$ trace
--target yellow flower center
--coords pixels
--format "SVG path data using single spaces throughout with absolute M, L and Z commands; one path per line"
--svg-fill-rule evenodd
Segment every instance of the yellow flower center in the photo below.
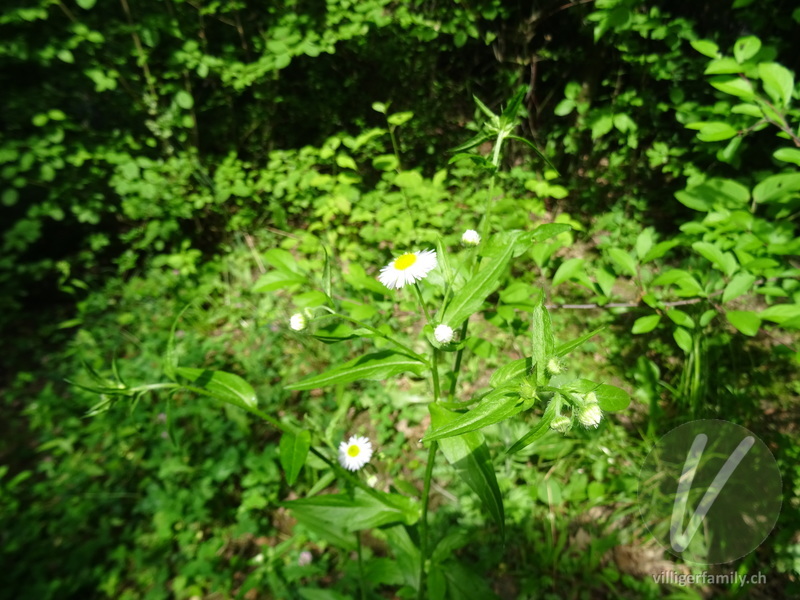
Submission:
M 412 253 L 406 253 L 395 260 L 395 269 L 400 270 L 405 270 L 415 264 L 417 260 L 416 254 Z
M 347 450 L 347 454 L 351 457 L 356 457 L 360 454 L 360 450 L 359 446 L 355 445 L 350 445 Z

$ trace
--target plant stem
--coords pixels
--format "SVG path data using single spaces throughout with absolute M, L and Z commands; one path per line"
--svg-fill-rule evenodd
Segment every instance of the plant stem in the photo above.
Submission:
M 448 395 L 448 401 L 452 402 L 454 397 L 458 378 L 460 371 L 463 353 L 463 347 L 457 351 L 453 370 L 453 374 Z M 466 336 L 469 322 L 467 318 L 462 325 L 459 341 L 463 341 Z
M 361 600 L 366 600 L 366 591 L 365 584 L 363 563 L 362 552 L 362 544 L 361 540 L 360 531 L 356 531 L 357 552 L 359 575 L 359 579 Z
M 420 569 L 419 584 L 417 600 L 424 600 L 425 596 L 425 583 L 426 577 L 425 566 L 427 561 L 428 547 L 428 519 L 427 521 L 429 503 L 430 487 L 433 467 L 437 446 L 437 442 L 433 440 L 429 448 L 425 474 L 422 501 L 422 514 L 420 524 Z
M 418 301 L 428 323 L 432 323 L 427 309 L 423 301 L 421 291 L 417 283 L 415 281 L 414 286 Z

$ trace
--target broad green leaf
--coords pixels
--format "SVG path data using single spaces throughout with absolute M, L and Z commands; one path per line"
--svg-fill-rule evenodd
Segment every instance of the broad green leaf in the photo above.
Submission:
M 499 600 L 499 596 L 496 595 L 489 586 L 486 579 L 479 571 L 472 567 L 468 567 L 456 561 L 448 561 L 443 566 L 443 571 L 447 581 L 450 592 L 450 598 L 453 600 Z
M 671 240 L 658 243 L 649 250 L 641 260 L 643 264 L 662 257 L 674 247 L 680 244 L 680 242 L 675 240 Z
M 746 36 L 737 40 L 733 48 L 734 56 L 739 63 L 743 63 L 757 54 L 762 45 L 760 39 L 754 36 Z
M 279 270 L 275 270 L 267 273 L 259 278 L 254 285 L 253 290 L 255 292 L 264 293 L 273 291 L 294 285 L 298 285 L 306 283 L 306 279 L 299 274 L 287 273 Z
M 609 256 L 616 265 L 620 268 L 622 273 L 629 275 L 636 278 L 637 274 L 636 261 L 629 253 L 619 248 L 612 248 L 608 250 Z
M 335 524 L 342 524 L 346 530 L 351 532 L 378 527 L 392 523 L 402 523 L 406 525 L 412 525 L 418 521 L 420 514 L 420 506 L 409 498 L 396 494 L 377 492 L 379 499 L 356 487 L 353 497 L 346 494 L 325 494 L 282 503 L 287 508 L 296 516 L 312 513 L 317 518 Z
M 550 401 L 542 416 L 533 428 L 515 443 L 507 450 L 507 454 L 513 454 L 533 443 L 545 435 L 549 430 L 550 424 L 555 416 L 556 409 L 561 404 L 554 399 Z
M 733 277 L 726 287 L 722 297 L 723 303 L 726 303 L 748 292 L 756 281 L 756 277 L 749 273 L 740 273 Z
M 639 334 L 648 333 L 655 329 L 660 322 L 661 318 L 658 314 L 642 316 L 635 321 L 631 330 L 633 334 Z
M 717 44 L 708 40 L 695 40 L 690 42 L 691 46 L 700 53 L 709 58 L 717 58 L 719 55 L 719 48 Z
M 584 267 L 585 259 L 581 258 L 572 258 L 563 262 L 556 271 L 553 277 L 552 282 L 554 286 L 558 285 L 568 280 L 585 274 Z
M 492 375 L 490 379 L 490 385 L 495 389 L 507 381 L 519 377 L 530 374 L 534 363 L 532 358 L 528 357 L 514 360 L 497 369 Z
M 734 59 L 730 57 L 721 57 L 709 62 L 703 74 L 709 75 L 732 74 L 737 74 L 743 71 L 742 66 Z
M 400 126 L 411 120 L 414 116 L 414 113 L 410 111 L 406 111 L 404 112 L 397 113 L 390 115 L 387 119 L 388 123 L 396 127 Z
M 283 433 L 280 441 L 279 450 L 280 461 L 286 475 L 287 482 L 290 486 L 294 484 L 301 470 L 305 463 L 310 447 L 311 438 L 309 430 L 301 430 L 297 435 L 287 432 Z
M 80 7 L 85 10 L 89 10 L 94 7 L 95 3 L 96 5 L 96 0 L 76 0 L 79 7 Z
M 296 383 L 285 386 L 289 390 L 307 390 L 319 388 L 341 383 L 347 383 L 363 379 L 384 380 L 400 373 L 410 371 L 419 375 L 426 365 L 419 360 L 409 356 L 391 351 L 385 350 L 379 352 L 368 354 L 345 363 L 323 373 L 308 377 Z
M 502 497 L 499 489 L 490 455 L 483 436 L 480 432 L 473 431 L 456 436 L 440 439 L 439 444 L 447 460 L 456 470 L 459 475 L 480 498 L 485 508 L 500 529 L 502 539 L 504 535 L 504 513 Z M 457 420 L 459 415 L 433 403 L 429 405 L 432 427 L 440 429 Z
M 302 277 L 302 272 L 294 256 L 288 251 L 278 248 L 273 248 L 264 253 L 264 261 L 274 268 L 287 274 L 295 274 Z
M 800 304 L 778 304 L 761 311 L 758 316 L 762 319 L 770 321 L 780 324 L 782 324 L 787 321 L 800 317 Z
M 680 326 L 684 327 L 688 329 L 692 329 L 695 327 L 695 323 L 691 316 L 682 310 L 673 308 L 666 312 L 667 316 L 676 324 Z
M 732 95 L 747 100 L 752 100 L 755 96 L 753 85 L 749 80 L 736 76 L 732 77 L 728 76 L 713 77 L 709 83 L 717 89 L 727 94 Z
M 730 259 L 726 258 L 725 253 L 715 245 L 707 242 L 696 242 L 692 244 L 692 248 L 702 256 L 711 262 L 713 266 L 730 276 L 736 268 L 735 259 L 732 264 Z
M 497 238 L 500 245 L 487 249 L 494 254 L 485 257 L 481 262 L 481 269 L 471 277 L 460 291 L 456 293 L 446 308 L 440 322 L 446 323 L 455 329 L 466 319 L 479 310 L 488 296 L 497 288 L 514 251 L 514 245 L 519 236 L 514 234 L 506 237 L 494 236 L 490 239 L 490 244 Z
M 648 227 L 640 232 L 636 239 L 635 248 L 637 257 L 641 260 L 645 257 L 654 245 L 654 230 L 652 227 Z
M 726 318 L 730 324 L 743 334 L 750 336 L 755 336 L 759 329 L 761 324 L 761 320 L 757 314 L 751 311 L 728 311 L 726 314 Z
M 693 342 L 691 334 L 685 329 L 681 327 L 676 327 L 673 333 L 673 337 L 677 344 L 684 352 L 688 354 L 692 352 L 693 346 Z
M 338 153 L 335 160 L 337 165 L 338 166 L 343 169 L 349 169 L 354 171 L 358 170 L 357 166 L 353 158 L 346 154 L 342 153 Z
M 800 166 L 800 149 L 794 148 L 781 148 L 773 153 L 773 157 L 778 160 L 791 163 Z
M 606 327 L 602 326 L 587 333 L 575 339 L 560 345 L 555 349 L 555 355 L 558 357 L 562 357 L 568 354 L 599 333 Z
M 712 142 L 726 140 L 734 137 L 738 134 L 738 130 L 727 123 L 718 122 L 696 122 L 687 124 L 685 128 L 697 130 L 698 132 L 697 136 L 699 140 L 706 142 Z
M 652 283 L 657 286 L 670 285 L 677 284 L 685 294 L 703 294 L 703 288 L 695 278 L 691 274 L 684 270 L 680 269 L 670 269 L 656 278 Z
M 555 344 L 550 316 L 544 304 L 544 299 L 542 298 L 539 303 L 532 311 L 532 320 L 531 324 L 533 360 L 538 365 L 537 372 L 537 384 L 541 385 L 546 383 L 546 376 L 544 368 L 551 356 L 554 354 Z
M 427 442 L 455 436 L 474 431 L 510 418 L 523 410 L 525 406 L 518 393 L 505 389 L 498 389 L 489 393 L 473 408 L 467 412 L 459 415 L 442 427 L 430 431 L 423 437 L 422 441 Z
M 547 223 L 538 226 L 532 233 L 531 240 L 534 243 L 541 242 L 554 237 L 568 231 L 572 230 L 571 225 L 560 223 Z
M 612 412 L 623 410 L 629 406 L 630 402 L 630 395 L 624 390 L 618 387 L 608 384 L 598 384 L 590 380 L 580 379 L 563 386 L 564 390 L 570 390 L 578 393 L 585 394 L 592 392 L 596 395 L 598 403 L 601 409 L 605 411 Z
M 780 173 L 766 178 L 757 184 L 753 190 L 753 197 L 756 202 L 761 203 L 778 202 L 785 203 L 797 197 L 797 192 L 800 191 L 800 173 L 795 172 L 791 173 Z
M 181 90 L 176 93 L 175 101 L 179 107 L 189 111 L 194 105 L 194 100 L 191 94 L 185 90 Z
M 704 212 L 708 212 L 713 209 L 716 204 L 725 208 L 738 209 L 746 207 L 750 199 L 749 189 L 740 183 L 729 179 L 713 178 L 700 184 L 675 193 L 675 197 L 683 204 L 692 209 Z
M 782 65 L 774 62 L 772 63 L 760 63 L 758 66 L 758 72 L 762 82 L 765 91 L 779 107 L 784 107 L 789 105 L 794 87 L 794 76 L 792 72 Z
M 256 408 L 258 403 L 256 394 L 252 386 L 239 376 L 228 372 L 188 367 L 178 367 L 174 370 L 178 376 L 191 381 L 191 389 L 202 392 L 216 399 L 245 409 Z

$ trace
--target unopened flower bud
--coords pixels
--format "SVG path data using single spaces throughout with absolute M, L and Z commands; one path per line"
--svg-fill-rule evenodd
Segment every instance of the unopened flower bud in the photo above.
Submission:
M 550 424 L 550 428 L 561 433 L 565 433 L 569 430 L 571 423 L 571 419 L 563 415 L 558 416 L 554 417 Z
M 589 428 L 591 427 L 596 428 L 602 420 L 602 411 L 596 402 L 587 404 L 578 410 L 578 420 L 584 427 Z
M 546 370 L 549 375 L 555 375 L 560 374 L 563 370 L 563 368 L 559 362 L 555 358 L 551 358 L 548 362 L 546 366 Z
M 468 246 L 475 246 L 479 244 L 481 240 L 481 237 L 476 230 L 469 229 L 464 232 L 461 239 L 462 243 Z
M 297 313 L 292 315 L 289 322 L 290 328 L 295 331 L 301 331 L 305 329 L 307 325 L 307 321 L 305 316 L 301 313 Z

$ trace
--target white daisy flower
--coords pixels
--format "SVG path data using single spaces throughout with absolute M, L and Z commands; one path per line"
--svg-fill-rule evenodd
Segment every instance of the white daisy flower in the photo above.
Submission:
M 440 324 L 435 328 L 434 333 L 434 337 L 438 343 L 443 344 L 449 343 L 453 340 L 454 334 L 453 329 L 449 326 L 445 324 Z
M 301 331 L 305 329 L 307 325 L 306 317 L 301 313 L 297 313 L 292 315 L 289 322 L 290 329 L 297 331 Z
M 470 229 L 463 232 L 461 240 L 463 244 L 471 246 L 475 246 L 479 244 L 481 240 L 481 236 L 474 230 Z
M 590 403 L 580 408 L 577 414 L 578 420 L 584 427 L 588 428 L 592 427 L 597 428 L 603 417 L 602 411 L 597 403 Z
M 372 445 L 368 438 L 361 436 L 352 436 L 349 440 L 340 444 L 339 449 L 339 461 L 342 467 L 351 471 L 355 471 L 360 469 L 369 462 L 373 452 Z
M 395 259 L 382 269 L 378 279 L 389 289 L 398 289 L 422 279 L 426 277 L 430 271 L 437 266 L 436 252 L 432 250 L 425 250 L 412 253 L 406 253 Z

